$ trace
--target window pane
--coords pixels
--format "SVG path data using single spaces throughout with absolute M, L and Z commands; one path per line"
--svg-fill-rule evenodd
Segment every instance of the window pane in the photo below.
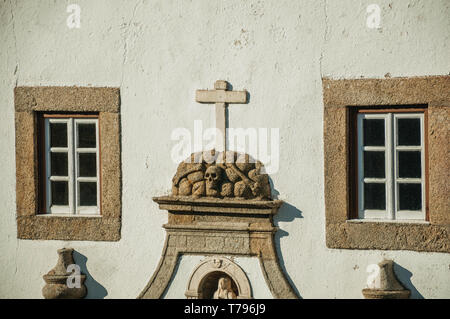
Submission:
M 385 128 L 384 119 L 363 119 L 363 142 L 364 146 L 385 146 Z
M 421 152 L 417 151 L 398 151 L 398 161 L 399 177 L 401 178 L 405 177 L 410 178 L 421 178 Z
M 409 146 L 414 145 L 418 146 L 421 145 L 420 136 L 420 119 L 405 119 L 400 118 L 397 119 L 398 137 L 398 145 Z
M 91 123 L 93 124 L 79 124 L 77 125 L 78 129 L 78 147 L 83 148 L 95 148 L 96 146 L 96 135 L 95 124 Z
M 421 188 L 421 184 L 413 184 L 407 183 L 409 184 L 399 184 L 399 210 L 421 210 L 422 208 Z
M 385 178 L 385 153 L 377 151 L 364 151 L 364 177 L 379 178 Z
M 97 191 L 96 182 L 79 182 L 80 196 L 80 206 L 96 206 L 97 204 Z
M 68 176 L 68 155 L 67 153 L 53 152 L 51 154 L 50 152 L 51 162 L 50 160 L 51 174 L 53 176 Z
M 386 210 L 386 204 L 385 183 L 365 183 L 364 186 L 364 209 Z
M 96 153 L 79 153 L 79 176 L 84 177 L 95 177 L 96 175 Z
M 52 205 L 68 205 L 68 182 L 62 181 L 52 181 L 51 184 L 51 191 Z
M 67 147 L 67 124 L 65 123 L 50 123 L 50 146 L 53 147 Z

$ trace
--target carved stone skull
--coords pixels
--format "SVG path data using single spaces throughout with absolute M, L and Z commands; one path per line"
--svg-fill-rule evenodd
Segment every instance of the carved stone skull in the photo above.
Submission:
M 207 196 L 216 196 L 219 194 L 220 190 L 220 185 L 219 185 L 221 180 L 222 170 L 221 168 L 215 165 L 211 165 L 213 166 L 208 167 L 205 173 L 206 191 Z

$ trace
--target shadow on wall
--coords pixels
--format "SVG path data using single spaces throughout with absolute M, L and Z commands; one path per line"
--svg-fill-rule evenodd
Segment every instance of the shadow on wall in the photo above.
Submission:
M 286 270 L 283 257 L 281 253 L 280 238 L 289 235 L 289 233 L 283 230 L 279 229 L 275 235 L 275 246 L 278 254 L 279 262 L 281 268 L 288 281 L 292 287 L 299 298 L 303 298 L 302 297 L 293 281 Z M 290 222 L 297 218 L 303 218 L 302 212 L 295 207 L 285 202 L 280 208 L 276 218 L 277 222 Z
M 407 289 L 411 291 L 410 299 L 424 299 L 423 295 L 419 292 L 411 282 L 411 278 L 413 274 L 408 270 L 399 265 L 395 262 L 394 263 L 394 272 L 399 282 Z
M 286 270 L 283 257 L 281 253 L 280 238 L 284 237 L 290 234 L 284 230 L 278 229 L 274 236 L 275 246 L 278 256 L 280 267 L 289 283 L 298 297 L 303 298 Z M 274 218 L 275 226 L 279 227 L 278 226 L 278 222 L 290 222 L 297 218 L 303 218 L 301 211 L 294 206 L 285 202 L 280 208 L 276 216 L 276 221 Z M 269 175 L 269 182 L 271 189 L 271 195 L 274 200 L 278 199 L 280 193 L 275 189 L 273 181 Z
M 73 255 L 75 263 L 80 266 L 81 273 L 86 275 L 85 285 L 87 288 L 87 294 L 85 299 L 103 299 L 108 294 L 106 289 L 98 282 L 92 277 L 87 269 L 86 263 L 88 258 L 82 254 L 74 250 Z
M 274 184 L 272 179 L 269 174 L 269 182 L 271 190 L 271 196 L 273 200 L 277 200 L 279 195 L 279 192 L 275 189 Z

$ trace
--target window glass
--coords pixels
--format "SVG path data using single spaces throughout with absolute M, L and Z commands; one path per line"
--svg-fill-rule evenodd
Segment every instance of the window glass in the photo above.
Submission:
M 95 177 L 97 172 L 96 169 L 96 153 L 81 153 L 77 156 L 79 156 L 79 176 L 82 177 Z
M 364 151 L 364 178 L 385 178 L 385 153 L 380 151 Z
M 363 119 L 363 142 L 364 146 L 385 146 L 385 123 L 384 119 Z
M 68 155 L 67 153 L 59 152 L 52 152 L 50 158 L 51 175 L 54 176 L 68 176 Z
M 399 210 L 422 210 L 421 197 L 421 184 L 405 183 L 399 183 Z
M 95 124 L 89 124 L 81 123 L 77 125 L 78 127 L 78 147 L 81 148 L 95 148 L 96 146 L 96 133 Z
M 96 206 L 97 204 L 97 194 L 96 183 L 94 182 L 79 182 L 80 196 L 80 206 Z
M 50 146 L 53 147 L 66 147 L 68 146 L 67 139 L 67 124 L 65 123 L 50 123 Z
M 421 178 L 421 151 L 398 151 L 398 176 L 401 178 Z
M 68 190 L 68 182 L 64 181 L 52 181 L 51 184 L 51 191 L 52 205 L 68 205 L 69 201 Z
M 420 119 L 403 118 L 399 118 L 397 121 L 397 125 L 398 133 L 397 137 L 398 145 L 407 146 L 416 146 L 421 145 L 420 136 L 421 135 L 420 130 Z
M 384 183 L 364 183 L 364 209 L 373 210 L 386 210 L 386 192 Z

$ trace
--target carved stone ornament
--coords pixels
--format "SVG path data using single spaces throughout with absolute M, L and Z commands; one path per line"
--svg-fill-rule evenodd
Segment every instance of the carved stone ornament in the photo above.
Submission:
M 187 290 L 185 294 L 188 299 L 206 299 L 210 298 L 215 299 L 248 299 L 252 298 L 250 284 L 245 273 L 238 265 L 228 258 L 213 256 L 215 257 L 208 257 L 195 268 L 189 279 Z
M 68 266 L 74 264 L 72 253 L 73 253 L 73 249 L 69 248 L 64 248 L 57 251 L 59 256 L 56 266 L 49 271 L 43 278 L 46 283 L 42 290 L 42 293 L 45 299 L 81 299 L 85 297 L 87 292 L 87 288 L 84 284 L 86 277 L 84 274 L 80 274 L 80 283 L 79 287 L 68 287 L 67 282 L 68 278 L 73 274 L 67 271 Z
M 408 299 L 410 296 L 410 290 L 407 290 L 398 280 L 394 272 L 393 268 L 394 262 L 391 260 L 384 260 L 378 264 L 379 268 L 379 288 L 371 289 L 373 288 L 366 288 L 362 290 L 363 296 L 367 299 Z
M 174 273 L 179 256 L 183 254 L 201 255 L 244 256 L 254 257 L 259 259 L 264 278 L 274 298 L 298 298 L 281 270 L 274 244 L 274 235 L 278 229 L 273 224 L 273 217 L 284 202 L 280 200 L 272 200 L 268 175 L 264 173 L 264 167 L 260 162 L 252 160 L 248 155 L 227 151 L 228 158 L 221 153 L 211 152 L 192 154 L 189 160 L 180 164 L 172 181 L 172 194 L 168 196 L 154 197 L 154 201 L 159 204 L 159 208 L 168 211 L 168 223 L 162 226 L 166 229 L 166 239 L 159 265 L 149 282 L 138 298 L 162 298 Z M 224 258 L 218 258 L 211 262 L 211 267 L 222 269 L 221 263 L 226 262 Z M 189 298 L 199 298 L 196 291 L 189 288 L 187 294 Z M 251 295 L 236 291 L 237 298 L 247 298 Z M 238 283 L 230 276 L 233 282 L 239 287 Z M 214 290 L 219 289 L 216 284 Z
M 237 299 L 237 295 L 232 288 L 231 282 L 232 283 L 231 279 L 225 276 L 224 277 L 220 277 L 218 281 L 218 285 L 217 289 L 214 293 L 213 295 L 213 299 Z
M 227 112 L 228 104 L 245 104 L 249 100 L 247 91 L 231 91 L 229 83 L 223 80 L 217 80 L 213 90 L 196 90 L 196 101 L 200 103 L 215 104 L 217 130 L 223 134 L 216 134 L 215 150 L 194 153 L 179 165 L 176 173 L 172 180 L 172 194 L 168 196 L 154 197 L 154 201 L 159 204 L 159 208 L 168 211 L 168 223 L 162 226 L 166 229 L 166 240 L 158 267 L 147 285 L 138 298 L 162 298 L 173 275 L 180 254 L 208 255 L 247 256 L 259 258 L 264 277 L 269 288 L 275 298 L 298 298 L 280 268 L 273 238 L 277 229 L 271 221 L 283 202 L 279 200 L 272 200 L 269 179 L 261 162 L 253 160 L 249 155 L 227 151 Z M 238 285 L 230 275 L 216 273 L 220 277 L 209 278 L 208 283 L 214 282 L 215 287 L 208 286 L 209 292 L 207 298 L 214 297 L 211 289 L 217 292 L 217 297 L 229 296 L 246 297 L 251 296 L 240 291 L 234 291 L 233 284 Z M 188 297 L 199 297 L 198 287 L 188 288 Z M 224 260 L 212 262 L 213 267 L 222 269 Z
M 195 198 L 205 197 L 270 200 L 271 196 L 269 178 L 262 163 L 253 159 L 248 155 L 231 151 L 223 152 L 218 152 L 212 150 L 192 154 L 189 158 L 179 164 L 176 174 L 173 178 L 172 183 L 172 196 L 187 196 Z

